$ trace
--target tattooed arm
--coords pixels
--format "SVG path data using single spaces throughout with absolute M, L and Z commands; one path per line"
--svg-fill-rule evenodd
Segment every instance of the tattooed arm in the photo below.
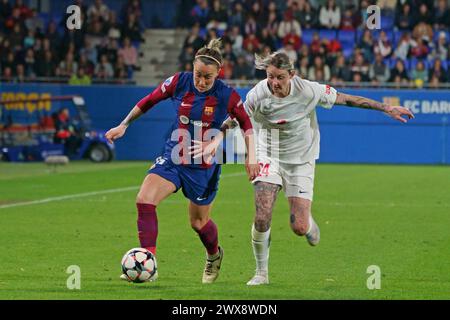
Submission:
M 414 118 L 413 113 L 409 109 L 399 106 L 393 106 L 373 100 L 364 97 L 351 95 L 342 93 L 337 93 L 336 101 L 335 104 L 366 109 L 371 109 L 381 111 L 387 114 L 392 118 L 406 124 L 407 120 L 401 116 L 407 116 L 408 120 Z

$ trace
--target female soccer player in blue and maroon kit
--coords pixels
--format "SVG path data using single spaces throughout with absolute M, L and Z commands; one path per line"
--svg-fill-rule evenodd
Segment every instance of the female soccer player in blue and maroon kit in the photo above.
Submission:
M 171 98 L 177 107 L 177 116 L 173 124 L 172 136 L 166 141 L 164 154 L 155 161 L 155 165 L 150 169 L 142 184 L 136 200 L 138 215 L 138 232 L 141 247 L 148 249 L 155 254 L 158 229 L 156 209 L 161 201 L 181 188 L 183 193 L 189 200 L 189 214 L 191 226 L 198 234 L 207 252 L 207 258 L 202 283 L 212 283 L 217 279 L 224 251 L 218 244 L 218 228 L 210 218 L 211 207 L 217 191 L 221 167 L 216 163 L 207 163 L 203 160 L 199 163 L 188 153 L 193 141 L 207 139 L 203 135 L 210 129 L 219 129 L 228 115 L 237 120 L 244 132 L 248 155 L 246 161 L 246 170 L 251 181 L 259 174 L 259 168 L 254 157 L 254 147 L 251 121 L 245 111 L 240 97 L 236 91 L 217 79 L 222 62 L 220 50 L 220 40 L 212 40 L 208 45 L 197 52 L 193 64 L 193 72 L 180 72 L 169 78 L 161 84 L 150 94 L 138 102 L 121 124 L 106 133 L 106 138 L 111 142 L 123 136 L 129 124 L 162 100 Z

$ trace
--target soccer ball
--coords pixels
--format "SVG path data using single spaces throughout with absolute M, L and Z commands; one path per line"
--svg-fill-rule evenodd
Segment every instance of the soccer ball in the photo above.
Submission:
M 144 248 L 134 248 L 126 252 L 121 261 L 123 275 L 124 273 L 130 281 L 137 283 L 148 281 L 155 275 L 157 268 L 156 258 L 151 252 Z

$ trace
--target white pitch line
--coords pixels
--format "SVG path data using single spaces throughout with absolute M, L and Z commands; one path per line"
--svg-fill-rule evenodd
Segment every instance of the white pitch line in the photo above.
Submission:
M 67 195 L 63 196 L 46 198 L 44 199 L 31 201 L 15 203 L 3 205 L 0 205 L 0 209 L 22 206 L 32 205 L 45 203 L 64 200 L 77 198 L 93 196 L 102 194 L 106 194 L 126 191 L 139 189 L 139 186 L 133 186 L 131 187 L 119 188 L 115 189 L 111 189 L 100 191 L 91 192 L 75 194 Z
M 131 186 L 129 187 L 111 189 L 100 191 L 89 192 L 85 193 L 73 194 L 63 196 L 53 197 L 37 200 L 1 205 L 0 204 L 0 209 L 5 209 L 14 207 L 25 206 L 40 204 L 71 199 L 86 197 L 99 195 L 113 193 L 135 190 L 140 189 L 140 186 Z M 221 176 L 224 178 L 229 177 L 242 176 L 247 173 L 239 172 L 234 173 L 226 174 Z

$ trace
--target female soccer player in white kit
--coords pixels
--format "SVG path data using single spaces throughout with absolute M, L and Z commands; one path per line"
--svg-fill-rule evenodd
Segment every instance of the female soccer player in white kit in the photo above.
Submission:
M 334 104 L 383 111 L 391 117 L 405 123 L 404 115 L 410 119 L 414 117 L 408 109 L 398 106 L 392 106 L 362 97 L 340 93 L 330 86 L 309 81 L 296 76 L 293 65 L 286 54 L 277 52 L 265 57 L 256 56 L 255 68 L 266 70 L 267 78 L 261 81 L 249 91 L 244 106 L 252 121 L 256 140 L 257 161 L 260 165 L 260 174 L 254 181 L 256 213 L 252 227 L 252 243 L 256 264 L 256 274 L 247 285 L 269 284 L 268 267 L 272 211 L 278 192 L 282 188 L 288 200 L 290 209 L 290 226 L 294 233 L 300 236 L 305 236 L 310 245 L 315 246 L 320 242 L 320 231 L 311 214 L 311 205 L 313 197 L 315 162 L 318 158 L 320 137 L 315 108 L 319 105 L 330 110 Z M 227 118 L 221 130 L 237 125 Z

